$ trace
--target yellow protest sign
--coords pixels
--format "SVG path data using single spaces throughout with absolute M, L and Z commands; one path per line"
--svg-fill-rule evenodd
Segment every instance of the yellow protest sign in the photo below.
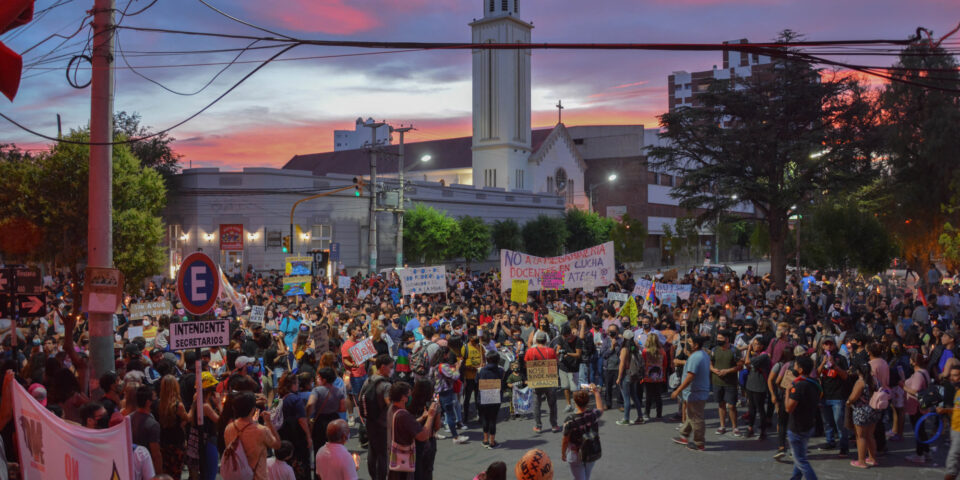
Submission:
M 638 309 L 634 297 L 631 295 L 627 301 L 621 309 L 618 316 L 622 316 L 624 315 L 629 318 L 631 327 L 637 327 Z
M 547 359 L 543 360 L 531 360 L 526 362 L 527 370 L 527 383 L 530 388 L 553 388 L 558 387 L 558 368 L 556 359 Z
M 529 282 L 528 280 L 522 280 L 514 279 L 512 282 L 511 301 L 521 304 L 525 304 L 527 301 Z

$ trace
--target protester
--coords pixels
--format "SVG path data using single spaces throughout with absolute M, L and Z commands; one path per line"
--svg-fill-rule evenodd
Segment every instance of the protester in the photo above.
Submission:
M 910 363 L 914 373 L 904 383 L 904 390 L 906 395 L 904 409 L 917 433 L 915 440 L 915 454 L 904 457 L 910 462 L 924 464 L 929 461 L 930 451 L 930 446 L 927 442 L 928 438 L 927 430 L 924 424 L 918 421 L 927 411 L 920 407 L 919 394 L 930 386 L 932 378 L 925 368 L 929 361 L 920 351 L 912 350 L 910 354 Z
M 345 445 L 350 436 L 350 429 L 346 421 L 340 419 L 332 421 L 328 424 L 326 433 L 327 443 L 317 451 L 315 461 L 317 477 L 323 480 L 358 480 L 357 465 Z
M 483 438 L 482 445 L 487 448 L 492 449 L 498 448 L 499 446 L 495 439 L 496 433 L 496 427 L 501 404 L 503 400 L 502 391 L 499 387 L 502 383 L 505 377 L 505 373 L 498 363 L 501 356 L 495 351 L 491 351 L 486 354 L 485 364 L 477 374 L 477 380 L 495 380 L 498 386 L 497 397 L 489 403 L 479 405 L 479 414 L 483 431 Z M 480 397 L 482 401 L 482 393 Z
M 680 431 L 681 436 L 673 438 L 673 442 L 686 446 L 691 450 L 700 451 L 705 451 L 705 431 L 704 414 L 705 404 L 710 392 L 710 360 L 708 355 L 704 350 L 706 338 L 698 335 L 692 335 L 686 340 L 691 353 L 685 364 L 683 372 L 683 379 L 677 389 L 670 396 L 675 399 L 682 394 L 683 396 L 686 419 Z M 688 437 L 693 434 L 693 443 L 689 442 Z
M 625 329 L 620 354 L 620 365 L 616 384 L 620 386 L 624 408 L 622 420 L 617 420 L 616 425 L 631 425 L 630 418 L 631 405 L 637 409 L 637 418 L 633 424 L 644 424 L 642 407 L 638 392 L 641 386 L 643 366 L 639 348 L 634 340 L 634 331 Z
M 577 409 L 576 413 L 568 416 L 564 422 L 561 449 L 561 461 L 567 461 L 567 453 L 569 448 L 570 458 L 569 463 L 572 474 L 575 480 L 589 480 L 591 473 L 596 461 L 600 459 L 601 451 L 599 436 L 599 419 L 603 412 L 603 406 L 599 388 L 591 383 L 586 390 L 579 390 L 574 395 L 574 400 Z M 597 408 L 591 410 L 587 410 L 590 398 L 589 393 L 593 393 Z
M 770 421 L 770 415 L 766 405 L 769 391 L 767 381 L 771 367 L 769 355 L 764 352 L 760 337 L 754 337 L 751 341 L 745 355 L 744 362 L 748 369 L 745 389 L 747 393 L 749 405 L 746 436 L 750 437 L 754 436 L 757 413 L 760 417 L 759 440 L 765 440 L 767 427 Z
M 185 427 L 190 419 L 182 401 L 179 383 L 174 376 L 169 374 L 162 377 L 160 384 L 160 401 L 157 409 L 160 428 L 160 439 L 162 460 L 162 473 L 177 476 L 182 474 L 184 461 L 186 434 Z
M 736 405 L 739 397 L 737 388 L 738 384 L 737 373 L 744 363 L 740 360 L 738 351 L 732 348 L 729 343 L 732 333 L 728 330 L 720 330 L 716 336 L 716 345 L 711 353 L 711 366 L 713 391 L 718 403 L 718 411 L 720 422 L 720 426 L 716 432 L 719 436 L 727 432 L 726 423 L 730 423 L 732 433 L 736 436 L 742 436 L 737 427 L 737 414 Z
M 852 408 L 852 417 L 856 432 L 857 450 L 858 459 L 851 462 L 852 467 L 867 468 L 878 465 L 877 454 L 877 448 L 873 432 L 881 415 L 880 411 L 876 410 L 870 406 L 870 400 L 872 396 L 878 389 L 877 383 L 874 378 L 869 364 L 861 363 L 855 367 L 859 376 L 847 401 Z
M 289 464 L 293 457 L 294 451 L 293 445 L 288 441 L 280 441 L 280 446 L 274 451 L 275 455 L 267 459 L 267 468 L 268 480 L 297 480 L 293 469 Z
M 542 407 L 542 403 L 546 401 L 549 411 L 549 420 L 553 432 L 557 432 L 561 429 L 558 424 L 557 410 L 555 394 L 556 389 L 552 387 L 539 387 L 534 389 L 534 398 L 533 413 L 535 424 L 533 431 L 536 433 L 542 433 L 542 421 L 541 417 Z M 555 350 L 546 346 L 549 339 L 548 334 L 543 331 L 537 331 L 534 335 L 535 345 L 526 352 L 524 359 L 527 362 L 539 360 L 555 360 L 557 359 Z
M 845 425 L 845 411 L 846 391 L 849 383 L 848 362 L 845 356 L 840 355 L 834 337 L 828 336 L 821 338 L 821 352 L 816 372 L 823 390 L 823 402 L 820 412 L 826 435 L 826 443 L 820 450 L 832 450 L 839 447 L 839 455 L 845 457 L 849 452 L 849 433 Z
M 415 461 L 416 441 L 424 442 L 433 435 L 433 428 L 424 428 L 410 412 L 405 409 L 410 397 L 411 389 L 410 385 L 404 382 L 396 382 L 390 388 L 389 395 L 390 405 L 387 415 L 388 442 L 391 447 L 388 479 L 393 480 L 414 480 L 415 464 L 411 464 L 410 460 Z M 432 425 L 438 411 L 437 403 L 432 403 L 428 410 L 426 424 Z
M 265 425 L 258 424 L 254 417 L 258 412 L 256 408 L 256 399 L 254 394 L 247 392 L 238 395 L 231 401 L 236 419 L 226 427 L 224 434 L 224 442 L 228 445 L 238 438 L 241 444 L 248 463 L 254 474 L 253 480 L 268 480 L 267 449 L 277 449 L 281 447 L 281 441 L 272 421 L 268 410 L 260 415 L 264 420 Z M 286 456 L 277 456 L 286 460 Z M 278 466 L 272 470 L 281 470 Z
M 643 384 L 645 392 L 645 418 L 651 418 L 651 407 L 655 405 L 656 419 L 662 418 L 663 401 L 662 394 L 666 385 L 666 376 L 668 361 L 668 355 L 666 349 L 662 346 L 658 335 L 649 335 L 646 340 L 642 354 L 642 359 L 644 367 Z
M 317 373 L 318 384 L 310 393 L 305 412 L 311 423 L 311 437 L 314 448 L 322 447 L 326 441 L 326 429 L 328 424 L 334 420 L 341 418 L 339 414 L 346 411 L 345 405 L 346 401 L 341 390 L 335 387 L 334 383 L 337 377 L 333 369 L 329 367 L 323 367 Z
M 789 414 L 787 433 L 794 461 L 794 468 L 791 479 L 796 480 L 802 478 L 809 480 L 816 480 L 817 477 L 807 457 L 807 448 L 816 426 L 816 418 L 822 393 L 822 388 L 819 382 L 809 376 L 813 370 L 813 360 L 805 355 L 796 359 L 793 366 L 795 379 L 785 398 L 784 408 Z

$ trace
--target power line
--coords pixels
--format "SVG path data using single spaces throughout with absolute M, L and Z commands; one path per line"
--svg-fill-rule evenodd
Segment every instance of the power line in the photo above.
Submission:
M 281 33 L 275 32 L 248 22 L 228 14 L 210 4 L 203 0 L 197 0 L 202 4 L 221 15 L 236 22 L 270 34 L 279 36 L 291 41 L 297 40 L 287 35 Z

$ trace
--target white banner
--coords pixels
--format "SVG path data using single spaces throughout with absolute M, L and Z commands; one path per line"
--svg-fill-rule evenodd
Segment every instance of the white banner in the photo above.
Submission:
M 604 287 L 614 282 L 616 271 L 614 261 L 614 246 L 612 241 L 586 249 L 557 257 L 539 257 L 509 250 L 501 249 L 501 290 L 505 291 L 511 287 L 513 279 L 528 279 L 528 291 L 541 291 L 541 279 L 544 272 L 561 271 L 564 277 L 563 288 L 570 289 L 579 288 L 589 290 L 598 287 Z
M 135 320 L 142 319 L 144 315 L 149 315 L 155 319 L 159 319 L 160 316 L 165 315 L 172 315 L 173 311 L 170 302 L 163 300 L 165 301 L 132 303 L 129 308 L 130 312 L 130 319 Z
M 351 277 L 347 276 L 339 276 L 338 279 L 338 288 L 343 289 L 349 289 L 351 286 Z
M 660 302 L 673 305 L 677 303 L 678 299 L 685 300 L 689 299 L 691 292 L 692 286 L 658 282 L 654 289 L 655 295 Z M 653 282 L 643 279 L 638 279 L 632 294 L 640 299 L 645 299 Z
M 11 374 L 4 383 L 6 395 L 13 394 L 13 421 L 17 430 L 17 436 L 20 455 L 21 478 L 25 480 L 79 480 L 83 479 L 128 480 L 133 479 L 132 456 L 132 441 L 129 417 L 125 417 L 122 423 L 107 429 L 90 429 L 65 422 L 36 401 L 20 384 L 14 381 Z
M 438 266 L 434 266 L 411 268 L 406 268 L 398 272 L 401 279 L 401 287 L 404 294 L 413 294 L 442 293 L 446 292 L 446 273 L 445 266 L 442 265 Z

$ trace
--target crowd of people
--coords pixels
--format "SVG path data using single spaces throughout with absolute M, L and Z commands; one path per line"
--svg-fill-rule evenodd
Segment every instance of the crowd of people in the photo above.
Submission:
M 517 462 L 496 462 L 475 477 L 482 480 L 505 479 L 510 468 L 519 480 L 552 478 L 551 456 L 567 464 L 574 479 L 588 479 L 601 454 L 600 424 L 616 428 L 655 421 L 680 423 L 675 442 L 694 452 L 707 449 L 706 403 L 715 401 L 720 424 L 714 434 L 764 441 L 775 431 L 774 459 L 794 462 L 793 478 L 817 479 L 807 454 L 811 437 L 825 437 L 820 449 L 850 460 L 851 468 L 881 468 L 889 444 L 914 431 L 915 452 L 906 459 L 919 465 L 931 463 L 931 445 L 949 440 L 945 478 L 956 478 L 960 465 L 960 411 L 955 385 L 960 385 L 960 353 L 955 322 L 960 321 L 960 287 L 932 272 L 908 289 L 900 277 L 793 272 L 783 289 L 751 270 L 739 275 L 716 275 L 695 268 L 669 281 L 690 286 L 688 298 L 637 297 L 639 310 L 625 309 L 615 294 L 635 292 L 633 274 L 621 269 L 614 284 L 598 289 L 533 292 L 525 302 L 511 302 L 511 292 L 501 290 L 498 271 L 450 273 L 446 292 L 405 297 L 397 274 L 355 275 L 347 289 L 318 282 L 312 295 L 283 297 L 281 275 L 249 270 L 230 279 L 246 303 L 220 303 L 210 315 L 230 319 L 230 345 L 197 350 L 171 351 L 168 332 L 172 323 L 193 320 L 183 310 L 173 284 L 158 280 L 127 299 L 116 317 L 115 369 L 89 379 L 89 329 L 83 317 L 72 313 L 81 280 L 61 272 L 45 279 L 50 315 L 16 325 L 0 321 L 2 364 L 34 397 L 63 420 L 90 428 L 107 428 L 130 417 L 136 478 L 213 479 L 352 479 L 364 467 L 371 479 L 432 479 L 439 440 L 469 448 L 465 428 L 482 429 L 482 448 L 510 450 L 510 440 L 497 435 L 498 421 L 532 417 L 532 432 L 542 433 L 545 403 L 550 430 L 562 434 L 560 450 L 503 453 Z M 527 363 L 554 359 L 558 371 L 555 386 L 528 386 Z M 131 319 L 131 303 L 170 301 L 171 314 Z M 13 463 L 18 458 L 12 421 L 2 426 L 3 455 Z M 945 417 L 949 433 L 933 439 L 937 413 Z M 344 444 L 358 434 L 367 462 Z M 369 342 L 376 352 L 357 360 L 354 347 Z M 664 396 L 677 400 L 677 412 L 665 412 Z M 250 319 L 253 306 L 264 306 L 263 320 Z M 661 272 L 646 279 L 666 282 Z M 193 365 L 200 359 L 200 381 Z

